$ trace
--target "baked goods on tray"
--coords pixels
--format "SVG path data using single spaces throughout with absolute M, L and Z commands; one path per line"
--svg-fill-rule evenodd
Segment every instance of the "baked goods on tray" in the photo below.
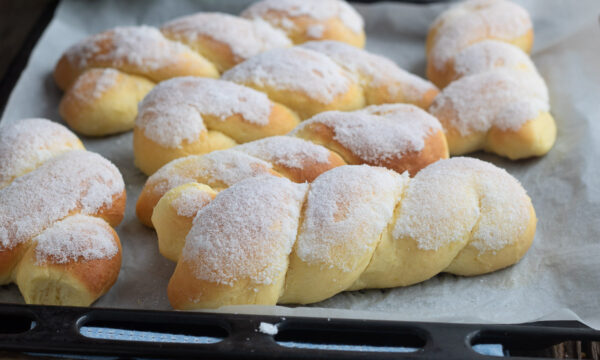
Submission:
M 254 4 L 242 17 L 221 13 L 200 13 L 184 16 L 168 22 L 159 29 L 147 26 L 134 26 L 118 27 L 89 37 L 72 46 L 65 52 L 56 65 L 54 75 L 56 83 L 65 93 L 60 105 L 60 114 L 71 128 L 85 135 L 99 136 L 126 131 L 132 129 L 137 110 L 137 104 L 156 83 L 178 76 L 196 76 L 216 78 L 219 74 L 261 52 L 275 48 L 292 46 L 292 41 L 297 43 L 313 39 L 332 39 L 349 42 L 357 46 L 364 46 L 363 21 L 359 14 L 346 3 L 339 0 L 289 1 Z M 292 40 L 285 33 L 291 31 Z M 280 30 L 271 24 L 279 24 Z
M 295 183 L 281 177 L 261 176 L 243 180 L 217 194 L 210 186 L 191 182 L 172 189 L 164 196 L 158 208 L 175 206 L 176 210 L 154 212 L 161 223 L 181 227 L 182 215 L 197 214 L 187 218 L 187 235 L 177 266 L 168 286 L 168 293 L 172 306 L 177 309 L 214 308 L 219 306 L 243 304 L 310 303 L 323 300 L 345 290 L 402 286 L 419 283 L 441 272 L 470 276 L 487 273 L 514 264 L 525 254 L 535 236 L 536 218 L 530 199 L 517 181 L 503 170 L 480 160 L 464 158 L 437 161 L 411 178 L 386 169 L 366 165 L 337 167 L 320 175 L 311 183 Z
M 274 174 L 287 177 L 296 182 L 311 181 L 323 172 L 335 166 L 346 164 L 368 164 L 384 166 L 401 173 L 407 171 L 412 175 L 431 163 L 448 157 L 446 141 L 439 123 L 436 119 L 414 105 L 400 104 L 389 104 L 369 107 L 353 112 L 324 112 L 304 122 L 287 136 L 269 137 L 240 145 L 227 150 L 217 151 L 204 155 L 193 155 L 171 161 L 148 178 L 137 203 L 137 216 L 146 226 L 152 226 L 151 218 L 153 210 L 159 199 L 171 188 L 191 181 L 205 184 L 220 190 L 249 177 L 267 174 Z
M 429 109 L 432 114 L 438 118 L 444 127 L 451 155 L 460 155 L 479 150 L 484 150 L 513 159 L 518 159 L 543 155 L 551 149 L 556 139 L 556 126 L 550 110 L 547 86 L 526 53 L 530 51 L 533 43 L 533 28 L 527 11 L 516 4 L 503 0 L 470 0 L 451 8 L 439 16 L 430 29 L 427 40 L 427 75 L 432 82 L 443 88 Z
M 136 166 L 149 176 L 170 161 L 187 155 L 207 153 L 211 151 L 229 148 L 237 144 L 271 136 L 287 134 L 299 124 L 299 118 L 292 109 L 303 109 L 305 113 L 320 112 L 330 107 L 340 109 L 349 104 L 351 108 L 364 106 L 364 100 L 362 88 L 341 68 L 320 53 L 312 51 L 307 55 L 327 62 L 324 64 L 304 64 L 294 54 L 307 52 L 301 48 L 285 49 L 285 60 L 271 56 L 272 52 L 264 53 L 268 61 L 260 66 L 274 65 L 266 69 L 248 63 L 248 71 L 264 73 L 270 79 L 275 79 L 272 87 L 267 86 L 259 88 L 268 92 L 270 97 L 255 89 L 227 81 L 194 77 L 180 77 L 163 82 L 154 88 L 140 104 L 134 132 L 134 154 Z M 360 111 L 316 115 L 316 119 L 329 118 L 328 122 L 339 128 L 337 132 L 323 125 L 316 126 L 317 120 L 311 119 L 294 132 L 307 139 L 330 146 L 348 154 L 349 163 L 367 163 L 386 166 L 403 171 L 410 168 L 392 165 L 393 159 L 405 157 L 407 151 L 421 151 L 424 147 L 422 140 L 432 128 L 439 128 L 438 121 L 415 106 L 400 104 L 391 104 L 387 106 L 373 106 Z M 440 131 L 428 159 L 422 160 L 428 163 L 443 157 L 447 146 Z M 345 144 L 361 142 L 363 148 L 351 154 L 332 138 L 344 138 L 344 132 L 351 131 L 362 139 L 353 140 L 346 136 Z M 323 96 L 329 93 L 332 86 L 345 84 L 354 84 L 327 105 L 323 105 Z M 389 90 L 403 85 L 410 87 L 409 82 L 397 84 L 390 81 L 383 88 Z M 413 130 L 419 146 L 405 149 L 408 143 L 415 145 L 409 137 Z M 376 147 L 385 147 L 386 154 L 372 153 Z M 312 75 L 314 79 L 309 84 L 301 79 Z M 314 73 L 316 69 L 320 75 L 327 74 L 326 79 Z M 389 158 L 391 162 L 383 163 L 383 157 Z M 333 70 L 331 74 L 323 70 L 329 68 Z M 254 75 L 248 75 L 247 79 L 255 79 Z M 377 138 L 386 135 L 386 140 Z M 290 61 L 289 67 L 284 63 Z
M 0 128 L 0 174 L 2 182 L 0 189 L 0 284 L 16 283 L 26 302 L 32 304 L 88 306 L 109 290 L 117 278 L 121 264 L 121 247 L 119 238 L 113 228 L 120 223 L 124 215 L 126 196 L 122 176 L 114 165 L 99 155 L 85 150 L 77 137 L 63 126 L 44 119 L 27 119 Z

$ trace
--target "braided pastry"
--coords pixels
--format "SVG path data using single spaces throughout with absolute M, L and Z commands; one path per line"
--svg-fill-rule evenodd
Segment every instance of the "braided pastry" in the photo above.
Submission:
M 551 149 L 556 139 L 556 126 L 550 111 L 547 86 L 526 53 L 518 47 L 511 44 L 517 35 L 517 30 L 527 33 L 526 39 L 534 39 L 529 18 L 525 10 L 505 0 L 468 1 L 442 14 L 430 31 L 429 63 L 435 71 L 428 72 L 429 79 L 441 86 L 449 84 L 435 99 L 428 111 L 440 120 L 445 131 L 451 155 L 460 155 L 479 150 L 484 150 L 513 159 L 517 159 L 543 155 Z M 509 19 L 522 25 L 509 27 L 497 25 L 501 19 Z M 474 25 L 480 31 L 477 36 L 465 30 Z M 444 67 L 436 67 L 440 58 L 445 58 Z M 452 37 L 456 41 L 452 44 L 444 37 Z M 532 45 L 528 42 L 527 50 Z
M 412 178 L 381 168 L 366 166 L 342 166 L 323 173 L 310 184 L 300 184 L 272 176 L 246 179 L 217 194 L 209 186 L 190 183 L 171 189 L 161 200 L 153 218 L 165 224 L 177 221 L 188 229 L 184 247 L 167 289 L 172 306 L 177 309 L 211 308 L 243 304 L 310 303 L 323 300 L 345 290 L 406 286 L 426 280 L 441 272 L 469 276 L 487 273 L 515 264 L 530 247 L 536 229 L 536 216 L 530 200 L 518 182 L 502 169 L 476 159 L 455 158 L 434 163 Z M 176 207 L 177 211 L 163 211 L 167 206 Z
M 225 72 L 222 78 L 265 92 L 271 99 L 287 106 L 298 114 L 302 120 L 324 111 L 333 110 L 353 110 L 369 105 L 388 103 L 411 103 L 424 108 L 428 107 L 439 91 L 434 85 L 401 69 L 388 59 L 345 44 L 333 41 L 311 42 L 298 47 L 271 50 L 257 55 Z
M 99 155 L 83 150 L 82 144 L 72 133 L 62 126 L 43 119 L 28 119 L 0 129 L 0 173 L 3 177 L 3 186 L 0 190 L 0 284 L 16 283 L 27 303 L 55 305 L 69 305 L 88 306 L 107 291 L 117 279 L 121 263 L 121 247 L 119 239 L 112 227 L 120 223 L 124 214 L 126 198 L 123 180 L 115 166 Z
M 57 63 L 54 73 L 55 80 L 59 87 L 66 92 L 60 106 L 60 113 L 70 127 L 81 133 L 94 136 L 111 134 L 132 129 L 137 110 L 137 104 L 157 82 L 179 76 L 219 77 L 219 73 L 263 51 L 274 48 L 291 46 L 292 42 L 283 31 L 277 29 L 259 17 L 250 19 L 219 13 L 199 13 L 172 20 L 159 29 L 146 26 L 119 27 L 92 36 L 69 48 Z M 319 15 L 310 22 L 333 24 L 337 34 L 341 28 L 334 24 L 341 24 L 354 17 L 352 23 L 358 27 L 364 43 L 361 17 L 346 4 L 337 0 L 328 0 L 329 6 L 315 4 L 309 6 L 311 15 L 316 11 Z M 294 12 L 298 11 L 296 3 L 282 3 L 278 5 L 278 10 Z M 96 68 L 111 69 L 103 71 Z
M 156 86 L 140 104 L 134 132 L 134 145 L 135 165 L 147 174 L 151 174 L 170 161 L 187 155 L 207 153 L 216 150 L 228 148 L 239 142 L 245 142 L 269 136 L 287 133 L 295 127 L 299 121 L 296 115 L 284 106 L 269 100 L 266 95 L 253 89 L 222 80 L 191 77 L 182 77 L 166 81 Z
M 240 15 L 249 18 L 259 18 L 284 31 L 296 45 L 311 40 L 334 40 L 344 42 L 357 47 L 364 47 L 365 42 L 364 23 L 360 15 L 346 2 L 338 0 L 262 0 L 251 5 Z
M 249 177 L 270 174 L 284 176 L 295 182 L 309 182 L 325 171 L 344 164 L 369 164 L 385 166 L 400 173 L 408 170 L 412 176 L 431 163 L 448 157 L 447 145 L 439 122 L 424 111 L 412 105 L 400 104 L 390 104 L 370 107 L 354 112 L 326 112 L 304 122 L 287 136 L 274 136 L 236 146 L 230 149 L 207 154 L 184 157 L 170 162 L 148 178 L 137 203 L 137 214 L 142 223 L 152 227 L 151 217 L 153 210 L 161 197 L 170 189 L 191 181 L 208 185 L 217 190 L 221 190 Z

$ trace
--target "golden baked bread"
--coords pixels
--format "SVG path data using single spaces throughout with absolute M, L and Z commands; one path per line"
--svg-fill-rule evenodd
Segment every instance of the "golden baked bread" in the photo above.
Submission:
M 155 84 L 164 80 L 180 76 L 218 77 L 220 73 L 261 52 L 274 48 L 291 46 L 292 42 L 283 31 L 272 26 L 260 17 L 251 19 L 220 13 L 197 13 L 169 21 L 159 29 L 147 26 L 118 27 L 86 38 L 66 51 L 55 66 L 54 77 L 57 85 L 66 92 L 60 106 L 60 114 L 75 131 L 91 136 L 102 136 L 129 130 L 133 127 L 138 103 Z M 322 21 L 336 33 L 350 30 L 341 26 L 349 20 L 359 27 L 360 38 L 364 44 L 364 33 L 360 16 L 348 5 L 342 2 L 330 0 L 328 5 L 313 4 L 309 6 L 311 15 L 317 13 L 317 18 L 311 18 L 316 29 Z M 277 7 L 282 11 L 296 12 L 298 4 L 281 2 Z M 97 68 L 112 69 L 103 72 Z M 348 41 L 357 40 L 351 36 Z
M 415 106 L 406 104 L 384 104 L 365 108 L 357 111 L 349 112 L 334 111 L 321 113 L 308 120 L 303 122 L 289 134 L 324 146 L 337 153 L 349 164 L 366 164 L 386 167 L 401 173 L 408 171 L 412 177 L 421 169 L 438 160 L 448 158 L 448 145 L 441 126 L 438 120 L 421 109 Z
M 361 108 L 367 105 L 375 105 L 387 103 L 410 103 L 426 109 L 439 91 L 433 84 L 401 69 L 390 60 L 340 42 L 332 41 L 317 41 L 290 48 L 280 48 L 264 52 L 237 65 L 223 74 L 222 78 L 265 92 L 271 99 L 287 106 L 298 114 L 303 120 L 321 112 L 333 110 L 347 111 Z
M 389 104 L 369 107 L 353 112 L 326 112 L 304 122 L 287 136 L 274 136 L 236 146 L 230 149 L 202 155 L 190 156 L 175 160 L 165 165 L 147 180 L 137 203 L 137 215 L 141 222 L 148 226 L 152 226 L 151 218 L 153 210 L 159 200 L 168 190 L 191 181 L 208 185 L 218 191 L 244 179 L 267 174 L 277 174 L 288 178 L 295 182 L 310 182 L 322 173 L 334 167 L 346 164 L 371 164 L 385 166 L 400 173 L 407 171 L 412 175 L 431 163 L 448 157 L 447 144 L 439 121 L 420 108 L 406 104 Z
M 408 103 L 427 109 L 439 91 L 437 87 L 430 82 L 399 68 L 394 62 L 382 56 L 374 54 L 338 41 L 311 41 L 300 46 L 324 54 L 355 77 L 363 89 L 365 96 L 365 100 L 368 105 L 376 105 L 390 103 Z
M 231 147 L 238 143 L 246 142 L 270 136 L 284 134 L 292 130 L 299 122 L 297 116 L 285 106 L 270 101 L 266 95 L 253 89 L 227 81 L 194 77 L 180 77 L 163 82 L 154 88 L 140 104 L 134 132 L 134 153 L 136 166 L 149 175 L 172 160 L 189 155 L 200 154 Z
M 259 19 L 248 19 L 222 13 L 204 13 L 203 12 L 178 18 L 168 22 L 161 27 L 161 32 L 169 39 L 183 43 L 206 58 L 214 64 L 220 73 L 225 71 L 237 64 L 255 55 L 273 48 L 288 47 L 293 44 L 284 32 L 271 26 L 266 22 Z
M 432 26 L 428 39 L 428 77 L 435 83 L 444 88 L 428 110 L 442 122 L 451 155 L 460 155 L 479 150 L 483 150 L 513 159 L 545 155 L 552 147 L 556 138 L 556 125 L 550 111 L 547 87 L 526 52 L 532 48 L 533 32 L 528 13 L 520 7 L 505 0 L 471 0 L 460 4 L 443 13 Z
M 451 155 L 460 155 L 479 150 L 484 150 L 513 159 L 518 159 L 544 155 L 550 150 L 556 140 L 556 125 L 550 112 L 544 83 L 537 83 L 515 72 L 504 70 L 494 70 L 465 77 L 453 82 L 438 95 L 429 111 L 440 120 L 444 129 Z
M 189 214 L 196 212 L 193 222 L 189 219 L 185 244 L 168 287 L 168 296 L 174 309 L 215 308 L 228 305 L 295 303 L 303 304 L 321 301 L 345 290 L 405 286 L 426 280 L 441 272 L 467 276 L 483 274 L 509 266 L 520 260 L 530 246 L 534 236 L 537 220 L 531 201 L 517 180 L 501 169 L 479 160 L 466 158 L 455 158 L 434 163 L 412 178 L 386 169 L 366 165 L 338 167 L 322 174 L 311 183 L 294 183 L 284 178 L 269 176 L 246 179 L 217 194 L 208 186 L 189 183 L 170 190 L 161 201 L 178 209 L 170 212 L 155 212 L 155 220 L 167 223 L 177 220 L 178 212 Z
M 44 119 L 28 119 L 0 128 L 0 173 L 3 181 L 0 190 L 0 285 L 16 282 L 27 304 L 66 305 L 88 306 L 106 292 L 117 279 L 121 263 L 121 248 L 118 236 L 112 228 L 120 223 L 124 215 L 126 198 L 123 179 L 115 166 L 97 154 L 85 151 L 76 136 L 62 126 Z
M 365 41 L 364 22 L 360 14 L 344 1 L 340 0 L 264 0 L 254 3 L 242 12 L 241 16 L 254 19 L 261 19 L 268 22 L 273 26 L 283 30 L 294 43 L 298 44 L 313 40 L 334 40 L 344 42 L 357 47 L 364 47 Z
M 349 111 L 364 107 L 366 103 L 364 92 L 357 79 L 327 56 L 321 53 L 301 47 L 291 47 L 293 48 L 273 49 L 257 55 L 223 73 L 222 78 L 226 80 L 250 87 L 267 94 L 270 99 L 286 106 L 298 114 L 302 120 L 324 111 L 335 110 Z
M 468 0 L 455 5 L 440 15 L 431 26 L 426 40 L 427 70 L 427 76 L 433 83 L 442 88 L 450 81 L 448 74 L 452 65 L 452 60 L 456 54 L 470 45 L 487 39 L 491 39 L 506 42 L 514 45 L 529 53 L 532 47 L 534 35 L 532 23 L 528 12 L 522 7 L 507 0 Z
M 141 222 L 148 226 L 153 226 L 151 219 L 154 208 L 164 194 L 172 188 L 192 182 L 203 184 L 209 186 L 216 191 L 220 191 L 242 180 L 252 177 L 267 175 L 280 176 L 285 176 L 295 182 L 301 183 L 311 181 L 323 172 L 335 167 L 345 164 L 344 160 L 334 153 L 323 147 L 301 139 L 292 137 L 275 136 L 237 146 L 233 148 L 214 152 L 204 155 L 189 156 L 172 161 L 149 177 L 137 201 L 137 215 Z

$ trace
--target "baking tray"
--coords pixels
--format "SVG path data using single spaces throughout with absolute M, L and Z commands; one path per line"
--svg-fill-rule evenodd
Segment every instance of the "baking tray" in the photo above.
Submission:
M 586 355 L 596 359 L 600 358 L 600 332 L 592 329 L 577 321 L 549 321 L 510 325 L 438 323 L 271 316 L 164 311 L 21 305 L 0 303 L 0 358 L 13 358 L 17 355 L 34 358 L 54 356 L 76 358 L 83 356 L 94 358 L 206 358 L 215 359 L 246 358 L 269 359 L 363 359 L 492 359 L 497 357 L 485 354 L 496 348 L 495 355 L 503 355 L 515 359 L 529 359 L 557 355 L 555 344 L 565 343 L 574 348 L 565 350 L 575 356 Z M 55 0 L 48 3 L 0 82 L 0 114 L 4 111 L 9 96 L 28 60 L 32 50 L 52 18 L 59 1 Z M 260 331 L 261 323 L 276 325 L 277 334 Z M 437 0 L 414 0 L 403 2 L 429 3 Z M 93 338 L 89 329 L 95 329 Z

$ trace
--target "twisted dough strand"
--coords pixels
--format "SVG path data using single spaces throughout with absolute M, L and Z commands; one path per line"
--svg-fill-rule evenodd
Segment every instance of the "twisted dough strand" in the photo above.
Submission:
M 369 288 L 404 286 L 423 281 L 441 272 L 468 275 L 484 274 L 514 264 L 525 254 L 535 235 L 536 217 L 530 199 L 517 181 L 503 170 L 479 160 L 464 158 L 455 158 L 434 163 L 412 178 L 385 169 L 366 166 L 342 166 L 326 172 L 309 184 L 295 184 L 283 178 L 259 177 L 245 180 L 219 193 L 214 199 L 199 206 L 168 289 L 170 301 L 177 310 L 244 304 L 309 303 L 323 300 L 342 291 Z M 209 188 L 200 188 L 192 183 L 172 190 L 168 193 L 171 203 L 191 193 L 211 192 Z

